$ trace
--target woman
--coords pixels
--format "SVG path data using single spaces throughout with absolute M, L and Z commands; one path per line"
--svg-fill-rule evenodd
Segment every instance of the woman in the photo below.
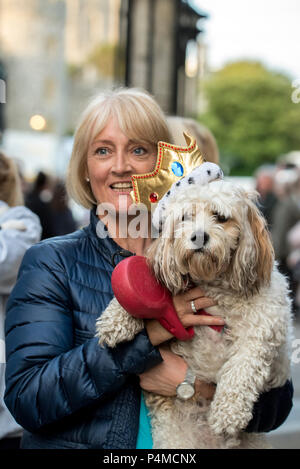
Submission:
M 5 382 L 5 351 L 4 332 L 5 306 L 9 295 L 16 281 L 18 270 L 26 250 L 33 244 L 40 240 L 41 228 L 38 218 L 31 212 L 23 206 L 23 199 L 21 189 L 21 182 L 19 178 L 17 169 L 13 161 L 0 152 L 0 449 L 18 448 L 19 446 L 22 429 L 15 421 L 9 412 L 3 400 L 4 396 Z
M 78 203 L 91 210 L 91 221 L 89 226 L 72 234 L 42 242 L 27 253 L 21 267 L 19 279 L 8 304 L 6 328 L 7 338 L 7 379 L 6 402 L 14 416 L 25 429 L 22 448 L 129 448 L 142 447 L 141 438 L 148 425 L 143 412 L 140 413 L 141 387 L 165 395 L 175 395 L 177 385 L 183 381 L 187 367 L 181 357 L 174 355 L 164 346 L 157 347 L 171 337 L 156 321 L 149 321 L 145 329 L 130 342 L 121 344 L 113 349 L 99 347 L 95 334 L 95 321 L 113 297 L 110 279 L 113 267 L 125 257 L 133 253 L 142 255 L 151 242 L 149 238 L 124 236 L 124 220 L 129 223 L 132 216 L 127 216 L 131 205 L 131 175 L 153 171 L 156 160 L 156 145 L 159 140 L 168 141 L 170 137 L 165 118 L 157 103 L 146 93 L 133 89 L 125 89 L 99 95 L 86 109 L 76 132 L 68 176 L 68 192 Z M 196 325 L 223 324 L 223 319 L 192 315 L 190 303 L 191 295 L 197 308 L 208 307 L 214 303 L 196 288 L 174 298 L 175 307 L 184 326 Z M 276 412 L 272 412 L 272 421 L 268 428 L 279 424 L 276 414 L 283 390 L 276 392 L 276 400 L 267 398 L 266 410 L 275 405 Z M 208 398 L 213 397 L 214 385 L 196 382 L 196 391 Z M 255 415 L 253 427 L 262 428 L 260 407 Z M 286 417 L 289 405 L 280 407 L 281 419 Z M 106 231 L 111 236 L 98 236 Z M 288 384 L 285 396 L 291 391 Z
M 202 154 L 207 161 L 219 164 L 219 150 L 215 138 L 209 129 L 199 122 L 194 119 L 186 117 L 174 116 L 168 116 L 167 119 L 169 127 L 171 134 L 172 142 L 176 145 L 181 145 L 185 146 L 185 140 L 183 134 L 184 131 L 187 132 L 195 137 L 198 146 Z

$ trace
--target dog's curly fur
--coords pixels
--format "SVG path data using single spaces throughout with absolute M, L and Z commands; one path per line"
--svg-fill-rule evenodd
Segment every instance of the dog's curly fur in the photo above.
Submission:
M 191 187 L 176 194 L 166 207 L 165 222 L 161 236 L 150 245 L 147 257 L 157 278 L 174 294 L 185 291 L 190 284 L 201 286 L 206 295 L 217 301 L 218 305 L 208 309 L 211 314 L 224 316 L 226 328 L 222 334 L 209 327 L 195 327 L 195 337 L 188 341 L 171 340 L 170 349 L 183 358 L 201 381 L 217 383 L 215 396 L 211 402 L 197 396 L 184 403 L 175 397 L 166 397 L 145 393 L 147 405 L 151 413 L 154 448 L 255 448 L 268 447 L 262 435 L 243 433 L 252 417 L 253 406 L 260 393 L 283 385 L 290 376 L 291 310 L 287 281 L 278 271 L 274 262 L 273 248 L 264 221 L 254 203 L 256 195 L 230 183 L 222 181 L 216 181 L 202 187 Z M 120 342 L 130 340 L 143 328 L 143 321 L 131 317 L 114 299 L 97 321 L 97 334 L 100 344 L 113 347 Z

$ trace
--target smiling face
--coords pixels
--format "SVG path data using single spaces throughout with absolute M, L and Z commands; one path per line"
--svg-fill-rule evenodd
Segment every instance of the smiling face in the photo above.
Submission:
M 90 181 L 91 189 L 98 204 L 105 203 L 109 203 L 113 205 L 117 212 L 126 211 L 133 204 L 130 194 L 132 190 L 131 176 L 135 174 L 140 174 L 152 172 L 155 166 L 157 157 L 157 151 L 156 146 L 151 144 L 140 141 L 134 141 L 128 138 L 121 130 L 116 118 L 110 117 L 104 129 L 91 141 L 88 149 L 87 166 L 87 170 Z

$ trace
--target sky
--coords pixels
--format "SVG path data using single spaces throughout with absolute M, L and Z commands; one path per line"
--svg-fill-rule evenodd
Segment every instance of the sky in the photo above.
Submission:
M 291 79 L 300 79 L 300 0 L 190 0 L 190 4 L 194 4 L 209 15 L 209 19 L 202 22 L 205 33 L 202 37 L 208 48 L 208 62 L 210 69 L 214 70 L 220 68 L 227 62 L 242 59 L 258 59 L 270 68 L 288 74 Z

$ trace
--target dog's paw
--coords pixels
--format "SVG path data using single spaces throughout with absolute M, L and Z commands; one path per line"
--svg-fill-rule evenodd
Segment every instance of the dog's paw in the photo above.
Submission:
M 244 400 L 236 398 L 234 400 L 232 397 L 224 395 L 222 398 L 212 402 L 208 417 L 208 422 L 212 430 L 217 436 L 223 436 L 229 443 L 231 439 L 233 445 L 235 445 L 235 439 L 240 432 L 245 429 L 252 417 L 252 413 L 245 404 Z
M 125 309 L 121 306 L 115 298 L 109 303 L 106 309 L 96 321 L 96 337 L 98 337 L 99 343 L 102 346 L 114 347 L 119 343 L 132 340 L 138 332 L 139 332 L 144 328 L 144 324 L 143 320 L 135 318 L 128 314 Z

